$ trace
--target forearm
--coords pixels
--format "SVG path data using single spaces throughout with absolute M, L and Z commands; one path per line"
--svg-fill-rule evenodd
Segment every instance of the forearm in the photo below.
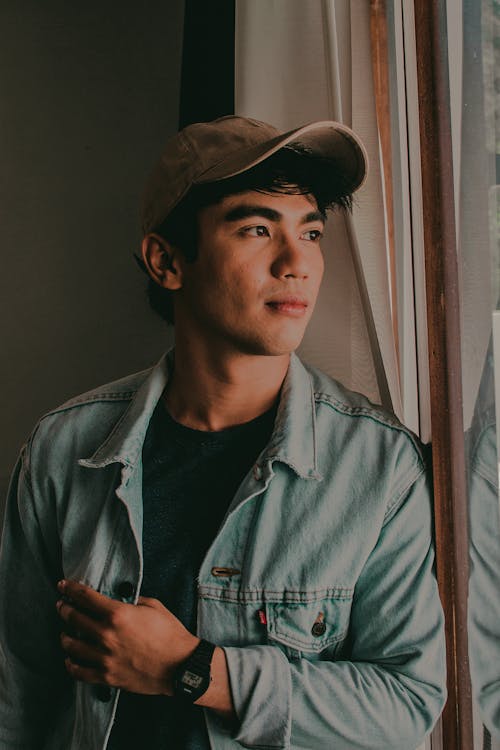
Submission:
M 62 598 L 57 602 L 57 610 L 65 629 L 61 636 L 61 644 L 67 656 L 66 667 L 72 678 L 89 683 L 102 684 L 146 695 L 173 695 L 177 670 L 196 652 L 201 640 L 188 631 L 177 618 L 156 599 L 140 597 L 136 605 L 116 601 L 81 583 L 63 580 L 57 585 Z M 216 712 L 228 720 L 235 717 L 225 655 L 223 649 L 216 646 L 211 661 L 211 677 L 209 687 L 196 703 Z

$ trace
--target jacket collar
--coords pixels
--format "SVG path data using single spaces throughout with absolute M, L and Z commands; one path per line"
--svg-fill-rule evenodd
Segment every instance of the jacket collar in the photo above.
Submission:
M 305 479 L 322 479 L 317 469 L 316 432 L 316 415 L 314 393 L 311 376 L 296 355 L 292 353 L 288 371 L 282 386 L 279 405 L 274 429 L 269 443 L 263 454 L 263 459 L 271 462 L 278 460 L 288 465 L 301 477 Z
M 320 479 L 316 463 L 316 427 L 314 394 L 310 375 L 296 355 L 292 354 L 288 371 L 282 386 L 275 426 L 269 443 L 262 454 L 262 460 L 270 462 L 277 460 L 287 464 L 301 477 Z M 79 464 L 91 468 L 100 468 L 119 461 L 133 470 L 141 460 L 144 441 L 151 417 L 168 381 L 174 358 L 174 349 L 170 349 L 151 370 L 138 389 L 126 411 L 108 436 L 91 457 L 80 459 Z
M 152 415 L 168 381 L 170 368 L 173 362 L 173 349 L 164 355 L 151 370 L 134 395 L 128 407 L 111 432 L 90 458 L 80 459 L 79 464 L 91 468 L 100 468 L 118 462 L 133 468 L 139 463 L 148 426 Z

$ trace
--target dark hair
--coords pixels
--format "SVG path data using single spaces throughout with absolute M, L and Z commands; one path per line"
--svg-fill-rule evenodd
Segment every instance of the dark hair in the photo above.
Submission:
M 338 169 L 333 161 L 315 155 L 303 146 L 296 145 L 285 147 L 254 167 L 236 176 L 215 182 L 194 186 L 165 219 L 153 232 L 181 250 L 187 262 L 194 262 L 197 256 L 198 236 L 198 212 L 204 208 L 218 203 L 228 196 L 251 190 L 266 193 L 301 194 L 314 195 L 320 212 L 326 216 L 326 211 L 336 209 L 351 210 L 352 198 Z M 149 277 L 147 292 L 151 308 L 169 324 L 174 324 L 174 314 L 172 292 L 161 287 Z M 146 270 L 142 260 L 137 259 L 142 270 Z

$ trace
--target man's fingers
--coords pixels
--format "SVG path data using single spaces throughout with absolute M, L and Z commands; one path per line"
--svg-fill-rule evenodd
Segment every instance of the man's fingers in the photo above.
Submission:
M 69 657 L 65 659 L 65 666 L 68 673 L 76 680 L 85 682 L 91 684 L 104 684 L 103 675 L 101 671 L 91 667 L 83 666 L 74 662 Z
M 148 606 L 154 608 L 158 610 L 164 610 L 166 609 L 162 603 L 158 599 L 149 597 L 145 597 L 139 596 L 137 604 L 140 606 Z
M 58 583 L 58 588 L 59 592 L 74 603 L 78 609 L 100 617 L 104 617 L 112 612 L 116 609 L 118 602 L 96 591 L 90 587 L 78 582 L 70 580 L 63 580 Z
M 71 604 L 60 599 L 56 604 L 59 615 L 63 621 L 69 625 L 71 630 L 76 633 L 80 633 L 90 639 L 100 641 L 100 628 L 97 622 L 91 617 L 77 609 Z
M 93 667 L 99 667 L 102 663 L 104 652 L 95 646 L 63 632 L 60 637 L 62 649 L 69 658 L 74 662 L 82 666 Z

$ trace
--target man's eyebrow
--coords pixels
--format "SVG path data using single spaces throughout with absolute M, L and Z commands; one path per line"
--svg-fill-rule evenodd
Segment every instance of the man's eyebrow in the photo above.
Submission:
M 229 222 L 233 222 L 252 217 L 262 217 L 275 222 L 279 222 L 283 217 L 281 213 L 269 207 L 259 205 L 241 204 L 229 209 L 224 216 L 224 221 Z M 327 218 L 321 212 L 316 210 L 308 213 L 300 219 L 302 224 L 312 223 L 318 221 L 324 224 Z
M 313 211 L 305 215 L 302 220 L 302 224 L 313 223 L 317 221 L 323 224 L 327 223 L 326 222 L 326 215 L 318 210 L 317 211 Z
M 280 221 L 282 217 L 281 213 L 273 209 L 264 206 L 245 204 L 240 204 L 231 209 L 230 208 L 224 216 L 224 221 L 231 222 L 255 216 L 260 216 L 276 222 Z

